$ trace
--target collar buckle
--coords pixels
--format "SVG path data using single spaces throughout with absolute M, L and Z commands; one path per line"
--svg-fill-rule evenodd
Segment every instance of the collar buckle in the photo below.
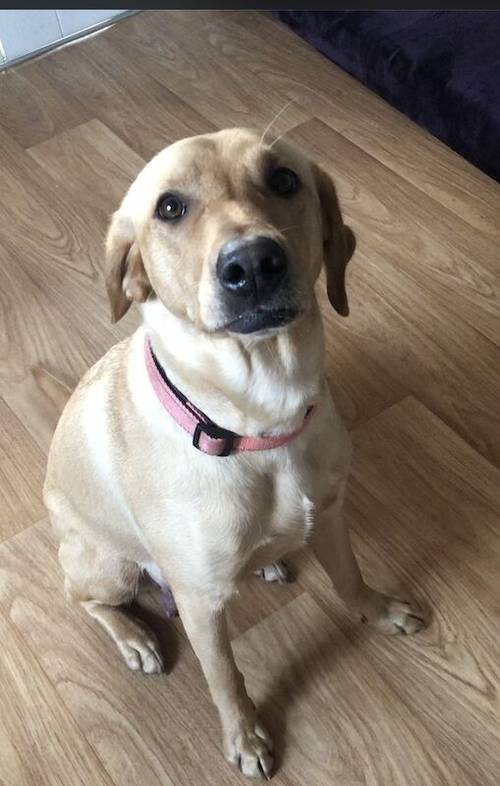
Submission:
M 218 457 L 224 457 L 230 455 L 233 449 L 235 440 L 237 435 L 233 432 L 222 428 L 212 423 L 198 421 L 195 427 L 192 443 L 194 447 L 204 453 L 209 453 Z M 211 453 L 211 451 L 204 450 L 200 443 L 200 439 L 203 433 L 210 438 L 217 440 L 223 440 L 222 451 L 215 453 Z

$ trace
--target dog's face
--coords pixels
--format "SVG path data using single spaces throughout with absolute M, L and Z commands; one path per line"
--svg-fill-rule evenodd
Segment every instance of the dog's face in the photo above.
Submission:
M 114 321 L 126 313 L 131 301 L 157 297 L 166 309 L 193 324 L 197 329 L 213 333 L 250 334 L 283 328 L 309 309 L 313 300 L 313 288 L 323 263 L 326 267 L 329 299 L 339 313 L 347 315 L 348 309 L 344 285 L 344 270 L 354 248 L 354 237 L 342 220 L 333 184 L 329 176 L 281 140 L 271 145 L 262 144 L 257 132 L 235 129 L 182 140 L 161 151 L 140 173 L 113 219 L 107 239 L 107 286 Z

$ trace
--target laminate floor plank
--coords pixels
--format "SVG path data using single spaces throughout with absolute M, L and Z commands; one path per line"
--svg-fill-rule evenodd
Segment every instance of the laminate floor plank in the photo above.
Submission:
M 314 119 L 292 131 L 288 138 L 313 159 L 324 165 L 334 178 L 345 215 L 354 220 L 360 246 L 366 254 L 376 253 L 391 261 L 414 282 L 434 296 L 437 302 L 451 312 L 455 320 L 465 321 L 500 347 L 500 254 L 498 242 L 476 230 L 438 202 L 425 195 L 417 188 L 347 140 L 323 122 Z
M 113 786 L 113 782 L 106 772 L 92 748 L 85 740 L 34 656 L 14 626 L 2 617 L 0 621 L 0 638 L 2 642 L 2 656 L 0 660 L 0 680 L 2 687 L 2 710 L 0 714 L 0 782 L 4 786 L 97 786 Z
M 45 473 L 45 456 L 19 420 L 0 397 L 0 542 L 40 519 L 44 512 L 41 496 L 41 489 Z
M 72 166 L 64 166 L 62 159 L 63 142 L 56 137 L 54 158 L 45 168 L 0 130 L 2 149 L 2 183 L 3 210 L 0 219 L 0 263 L 2 272 L 0 349 L 2 360 L 0 368 L 0 393 L 11 408 L 23 421 L 37 443 L 47 450 L 52 430 L 60 411 L 55 410 L 45 381 L 56 380 L 56 388 L 72 389 L 88 367 L 114 343 L 128 334 L 137 322 L 137 314 L 132 313 L 118 326 L 111 326 L 102 273 L 105 233 L 111 212 L 118 204 L 118 194 L 123 192 L 142 163 L 136 154 L 116 137 L 104 167 L 104 143 L 111 132 L 100 126 L 99 148 L 94 148 L 94 164 L 102 174 L 94 177 L 94 187 L 90 182 L 90 142 L 80 155 L 74 145 Z M 87 178 L 87 199 L 74 187 L 78 170 Z M 66 150 L 71 146 L 71 140 L 86 133 L 73 129 Z M 115 186 L 109 185 L 105 176 L 113 168 Z
M 0 71 L 0 127 L 12 137 L 20 145 L 25 148 L 45 140 L 62 131 L 77 125 L 90 119 L 89 113 L 73 94 L 69 100 L 60 93 L 50 80 L 44 77 L 32 60 L 23 65 Z
M 369 584 L 403 599 L 409 591 L 427 608 L 433 609 L 431 629 L 413 638 L 382 638 L 352 621 L 334 593 L 324 572 L 308 554 L 299 561 L 299 582 L 343 631 L 353 646 L 361 648 L 380 676 L 389 681 L 406 706 L 423 722 L 447 760 L 454 761 L 464 774 L 456 781 L 449 775 L 449 782 L 494 784 L 500 760 L 500 706 L 497 699 L 500 672 L 495 654 L 500 646 L 498 630 L 500 599 L 498 576 L 500 565 L 500 500 L 498 496 L 500 472 L 411 396 L 355 430 L 353 472 L 349 487 L 345 514 L 354 532 L 354 542 Z
M 311 117 L 319 117 L 349 140 L 487 235 L 498 240 L 500 236 L 499 216 L 500 188 L 498 184 L 344 71 L 328 60 L 284 25 L 256 11 L 224 11 L 203 11 L 204 24 L 199 20 L 196 26 L 199 35 L 210 46 L 214 58 L 224 59 L 249 83 L 262 93 L 271 88 L 287 99 L 293 99 Z M 156 17 L 150 17 L 150 24 L 154 21 L 157 32 L 162 22 Z M 170 18 L 165 11 L 164 26 L 170 24 Z M 181 23 L 183 11 L 175 11 Z
M 394 786 L 480 786 L 473 772 L 464 772 L 449 755 L 449 750 L 440 746 L 406 702 L 402 700 L 389 679 L 384 680 L 376 671 L 363 649 L 363 643 L 350 641 L 342 629 L 318 605 L 307 592 L 236 640 L 234 647 L 238 664 L 245 674 L 248 687 L 277 741 L 281 768 L 276 780 L 295 786 L 310 783 L 326 786 L 333 783 L 345 786 L 390 784 Z

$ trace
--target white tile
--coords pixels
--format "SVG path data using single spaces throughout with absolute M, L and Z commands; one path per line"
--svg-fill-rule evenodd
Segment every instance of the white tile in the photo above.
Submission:
M 123 13 L 127 9 L 119 10 L 114 9 L 110 10 L 99 9 L 99 10 L 57 10 L 64 36 L 75 34 L 95 25 L 106 21 L 119 14 Z
M 0 10 L 0 35 L 7 58 L 9 60 L 28 54 L 61 39 L 61 32 L 55 10 Z

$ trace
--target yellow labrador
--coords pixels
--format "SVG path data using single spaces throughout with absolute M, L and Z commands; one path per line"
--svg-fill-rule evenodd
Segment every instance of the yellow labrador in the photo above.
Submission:
M 324 264 L 330 301 L 340 315 L 349 313 L 344 284 L 345 267 L 354 249 L 354 236 L 342 220 L 334 186 L 327 174 L 281 140 L 268 147 L 253 131 L 237 129 L 181 140 L 159 153 L 139 174 L 113 218 L 107 241 L 107 286 L 114 321 L 122 318 L 133 300 L 140 304 L 144 323 L 131 337 L 114 347 L 85 375 L 63 412 L 51 447 L 44 496 L 60 541 L 60 560 L 65 573 L 67 593 L 106 628 L 131 668 L 154 674 L 163 668 L 155 637 L 124 608 L 133 598 L 144 569 L 159 583 L 172 589 L 183 623 L 200 661 L 221 719 L 225 756 L 248 776 L 270 775 L 273 761 L 271 740 L 258 718 L 233 659 L 225 622 L 225 605 L 244 576 L 266 567 L 266 578 L 282 576 L 281 556 L 309 541 L 339 594 L 358 617 L 387 633 L 414 633 L 424 623 L 416 606 L 379 594 L 363 582 L 341 513 L 350 455 L 349 438 L 330 398 L 323 371 L 324 341 L 314 286 Z

